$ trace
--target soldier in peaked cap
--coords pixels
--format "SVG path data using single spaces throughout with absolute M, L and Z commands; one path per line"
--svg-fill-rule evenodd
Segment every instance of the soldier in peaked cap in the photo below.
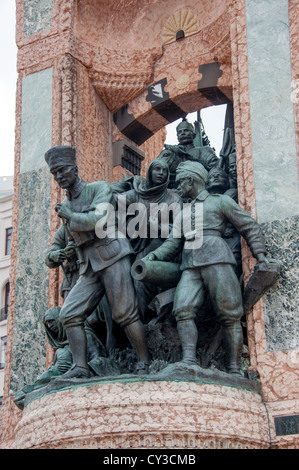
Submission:
M 95 231 L 95 225 L 102 215 L 98 209 L 100 204 L 107 203 L 114 205 L 112 189 L 106 181 L 87 183 L 78 176 L 75 148 L 68 146 L 57 146 L 48 150 L 45 155 L 45 159 L 55 180 L 61 188 L 66 190 L 66 198 L 55 207 L 57 214 L 63 220 L 66 237 L 75 244 L 77 256 L 80 261 L 79 278 L 65 300 L 60 312 L 60 320 L 66 332 L 74 362 L 72 368 L 63 376 L 68 378 L 79 377 L 89 377 L 91 373 L 87 363 L 87 355 L 86 336 L 83 325 L 85 320 L 95 309 L 102 297 L 106 293 L 112 312 L 112 317 L 124 330 L 138 357 L 137 369 L 138 373 L 147 373 L 149 364 L 149 355 L 146 342 L 143 325 L 140 320 L 137 309 L 137 301 L 132 279 L 130 275 L 132 250 L 126 238 L 109 237 L 97 238 Z
M 181 267 L 182 275 L 175 292 L 173 312 L 176 319 L 179 337 L 182 345 L 183 355 L 182 361 L 189 364 L 196 364 L 196 349 L 198 334 L 194 319 L 198 310 L 203 305 L 206 293 L 209 293 L 213 308 L 223 326 L 229 358 L 228 372 L 240 374 L 240 367 L 243 338 L 240 320 L 243 314 L 243 307 L 241 289 L 234 268 L 236 264 L 235 257 L 222 237 L 228 222 L 232 223 L 237 230 L 245 239 L 256 259 L 260 262 L 268 263 L 266 256 L 263 236 L 258 223 L 229 196 L 218 194 L 209 194 L 205 187 L 208 173 L 200 163 L 188 161 L 180 164 L 177 169 L 176 179 L 178 184 L 178 191 L 182 198 L 191 198 L 191 228 L 193 221 L 195 230 L 188 233 L 181 232 L 181 236 L 175 236 L 174 231 L 179 234 L 179 227 L 184 219 L 184 210 L 175 222 L 172 235 L 158 248 L 145 258 L 152 260 L 171 260 L 182 249 L 182 260 Z M 202 230 L 202 244 L 190 245 L 190 240 L 197 230 Z M 195 212 L 196 204 L 201 204 L 201 211 Z M 197 216 L 203 220 L 195 220 Z
M 60 145 L 50 148 L 45 154 L 45 159 L 50 168 L 54 168 L 57 166 L 65 166 L 69 165 L 72 166 L 76 166 L 76 151 L 74 147 L 70 146 L 66 146 Z

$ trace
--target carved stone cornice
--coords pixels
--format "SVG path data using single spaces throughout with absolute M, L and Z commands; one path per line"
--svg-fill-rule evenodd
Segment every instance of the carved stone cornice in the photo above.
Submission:
M 162 48 L 156 48 L 145 50 L 136 50 L 132 49 L 122 50 L 118 50 L 103 48 L 96 48 L 92 45 L 76 38 L 73 43 L 73 54 L 85 65 L 89 72 L 90 79 L 95 89 L 110 111 L 114 112 L 137 96 L 147 88 L 153 79 L 155 62 L 162 56 Z
M 108 108 L 113 112 L 117 110 L 133 99 L 146 89 L 150 83 L 152 74 L 148 73 L 133 74 L 127 73 L 110 73 L 93 71 L 90 74 L 91 81 L 96 90 Z

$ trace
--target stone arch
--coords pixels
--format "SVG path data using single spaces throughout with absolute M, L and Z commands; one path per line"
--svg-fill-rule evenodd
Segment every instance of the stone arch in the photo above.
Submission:
M 166 0 L 163 4 L 163 11 L 159 2 L 134 0 L 127 2 L 113 0 L 109 3 L 109 7 L 101 8 L 101 2 L 93 0 L 83 0 L 78 2 L 74 18 L 75 37 L 73 46 L 75 55 L 87 68 L 90 81 L 98 95 L 112 113 L 117 135 L 118 131 L 139 146 L 169 123 L 189 113 L 212 105 L 232 102 L 232 84 L 230 34 L 230 16 L 226 0 L 180 1 Z M 177 40 L 177 32 L 183 32 L 183 38 Z
M 197 84 L 197 88 L 190 89 L 189 91 L 182 93 L 183 86 L 178 88 L 176 95 L 172 98 L 167 90 L 168 78 L 166 77 L 152 84 L 147 88 L 147 92 L 142 95 L 146 102 L 142 103 L 140 97 L 133 100 L 129 103 L 125 105 L 113 114 L 113 119 L 118 130 L 137 145 L 141 145 L 149 138 L 166 125 L 186 116 L 188 114 L 210 106 L 232 103 L 232 86 L 227 86 L 224 91 L 218 84 L 219 79 L 223 73 L 220 62 L 212 62 L 199 65 L 198 69 L 201 76 Z M 186 87 L 188 84 L 189 77 L 183 75 L 177 80 L 182 82 L 186 79 Z M 150 103 L 150 108 L 147 103 Z

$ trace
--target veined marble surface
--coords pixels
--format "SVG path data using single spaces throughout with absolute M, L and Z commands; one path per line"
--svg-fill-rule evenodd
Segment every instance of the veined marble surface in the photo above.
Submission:
M 13 334 L 12 371 L 11 389 L 15 391 L 21 388 L 26 384 L 31 384 L 45 368 L 46 343 L 43 322 L 43 316 L 48 307 L 48 269 L 44 262 L 50 241 L 50 213 L 51 191 L 51 175 L 44 159 L 44 154 L 51 146 L 52 124 L 52 69 L 48 69 L 41 72 L 30 75 L 23 79 L 22 90 L 21 160 L 20 165 L 18 233 L 14 329 Z
M 299 216 L 262 224 L 262 228 L 266 239 L 266 247 L 273 258 L 281 261 L 281 274 L 276 286 L 272 287 L 263 299 L 263 308 L 267 349 L 269 352 L 282 350 L 288 350 L 299 348 L 299 321 L 298 312 L 299 296 L 298 292 L 299 278 L 299 268 L 298 264 L 299 252 L 298 242 L 299 220 Z
M 259 223 L 271 221 L 299 215 L 299 191 L 297 157 L 296 152 L 293 104 L 291 99 L 292 83 L 288 15 L 288 0 L 247 0 L 246 5 L 247 27 L 248 62 L 250 103 L 254 173 L 257 215 Z
M 52 15 L 53 5 L 53 0 L 24 0 L 24 35 L 27 36 L 34 34 L 50 26 L 51 26 Z
M 23 173 L 40 168 L 45 167 L 46 163 L 44 159 L 44 153 L 51 147 L 52 133 L 52 68 L 48 68 L 40 72 L 32 74 L 23 78 L 22 85 L 22 113 L 21 136 L 21 154 L 20 173 Z

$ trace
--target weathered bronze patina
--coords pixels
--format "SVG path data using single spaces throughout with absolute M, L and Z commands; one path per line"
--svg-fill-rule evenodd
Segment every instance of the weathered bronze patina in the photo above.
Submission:
M 66 198 L 55 207 L 57 214 L 63 221 L 68 241 L 75 242 L 77 255 L 80 264 L 79 271 L 79 278 L 63 303 L 60 314 L 60 320 L 66 332 L 73 358 L 73 367 L 65 374 L 65 378 L 80 377 L 90 377 L 91 373 L 87 360 L 87 343 L 84 322 L 93 312 L 102 298 L 106 293 L 111 309 L 112 317 L 124 330 L 135 350 L 139 359 L 137 367 L 139 371 L 146 372 L 149 364 L 149 356 L 146 344 L 143 325 L 140 320 L 137 309 L 137 301 L 130 272 L 131 266 L 130 256 L 133 252 L 127 238 L 108 237 L 98 238 L 95 233 L 96 224 L 101 216 L 96 210 L 99 205 L 105 203 L 114 204 L 113 194 L 110 185 L 104 181 L 88 183 L 79 178 L 76 162 L 76 153 L 74 148 L 69 146 L 57 146 L 50 149 L 44 156 L 54 178 L 62 189 L 66 189 Z
M 228 369 L 230 373 L 239 373 L 243 338 L 240 320 L 243 314 L 243 307 L 242 294 L 239 282 L 234 270 L 236 263 L 234 256 L 223 238 L 223 234 L 229 221 L 242 234 L 259 263 L 269 264 L 267 257 L 262 233 L 256 221 L 227 195 L 209 194 L 205 187 L 208 176 L 206 169 L 199 162 L 183 162 L 178 166 L 176 180 L 178 184 L 178 191 L 183 198 L 191 198 L 193 202 L 191 212 L 195 228 L 197 221 L 200 228 L 187 233 L 182 233 L 181 238 L 172 236 L 160 247 L 147 256 L 149 260 L 170 260 L 182 249 L 182 261 L 181 265 L 182 275 L 175 293 L 173 310 L 183 351 L 183 362 L 196 364 L 197 329 L 194 321 L 197 311 L 204 303 L 206 292 L 209 294 L 212 305 L 222 325 L 226 342 L 228 355 Z M 196 204 L 202 205 L 201 221 L 196 220 Z M 180 225 L 184 223 L 184 214 L 182 210 L 181 216 L 176 222 Z M 198 243 L 196 238 L 201 230 L 203 238 Z
M 27 395 L 42 396 L 41 388 L 45 387 L 45 393 L 76 380 L 86 381 L 127 374 L 182 380 L 206 377 L 219 383 L 242 384 L 239 380 L 252 381 L 246 371 L 249 364 L 246 360 L 246 323 L 245 314 L 279 278 L 279 264 L 267 257 L 263 235 L 257 222 L 238 205 L 236 156 L 232 138 L 226 137 L 220 159 L 210 146 L 194 146 L 195 128 L 184 118 L 177 127 L 178 145 L 168 146 L 148 166 L 146 176 L 132 175 L 110 184 L 106 181 L 84 182 L 78 175 L 75 147 L 57 145 L 46 152 L 45 159 L 54 178 L 66 194 L 65 199 L 54 208 L 62 222 L 44 261 L 50 269 L 62 268 L 65 277 L 59 290 L 64 304 L 45 313 L 45 327 L 55 354 L 54 364 L 31 385 L 27 386 L 16 395 L 15 403 L 22 409 Z M 245 239 L 258 262 L 244 291 L 242 287 L 241 236 Z M 105 219 L 105 209 L 109 206 L 118 216 L 125 207 L 124 219 Z M 135 220 L 133 208 L 143 214 Z M 103 230 L 97 231 L 99 221 Z M 55 311 L 55 319 L 48 316 Z M 63 335 L 63 346 L 58 339 Z M 156 229 L 153 233 L 153 221 Z
M 171 188 L 176 187 L 176 170 L 179 163 L 186 161 L 196 161 L 201 163 L 208 171 L 212 168 L 220 164 L 220 161 L 215 152 L 214 149 L 209 146 L 194 146 L 194 140 L 196 136 L 194 126 L 184 118 L 180 124 L 176 127 L 179 145 L 169 145 L 165 144 L 164 148 L 157 158 L 166 161 L 169 166 L 170 174 L 170 178 L 169 187 Z

